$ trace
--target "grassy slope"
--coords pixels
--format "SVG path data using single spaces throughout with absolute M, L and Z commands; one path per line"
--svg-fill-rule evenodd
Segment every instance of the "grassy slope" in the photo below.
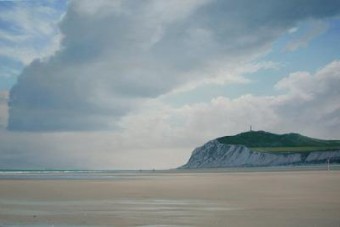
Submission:
M 244 145 L 256 151 L 267 152 L 306 152 L 319 151 L 340 150 L 340 140 L 324 140 L 316 139 L 308 137 L 295 133 L 284 134 L 280 135 L 267 132 L 263 131 L 249 131 L 233 136 L 227 136 L 219 138 L 218 137 L 218 141 L 225 144 L 235 144 Z

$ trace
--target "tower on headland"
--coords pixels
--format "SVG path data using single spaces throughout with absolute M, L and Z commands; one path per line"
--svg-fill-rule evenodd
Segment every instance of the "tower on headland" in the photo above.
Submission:
M 253 130 L 252 129 L 252 125 L 250 125 L 250 130 L 248 131 L 252 132 Z

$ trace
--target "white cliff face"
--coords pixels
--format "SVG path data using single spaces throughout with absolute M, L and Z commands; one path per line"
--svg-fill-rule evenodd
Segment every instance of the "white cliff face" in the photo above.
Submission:
M 281 153 L 273 154 L 275 153 L 256 152 L 251 150 L 245 146 L 241 145 L 228 145 L 220 143 L 216 140 L 212 140 L 202 146 L 195 149 L 192 154 L 187 164 L 179 168 L 216 168 L 227 167 L 274 166 L 283 165 L 308 164 L 325 162 L 329 159 L 333 162 L 340 162 L 340 151 L 319 152 L 317 151 L 309 153 L 289 153 L 285 154 Z

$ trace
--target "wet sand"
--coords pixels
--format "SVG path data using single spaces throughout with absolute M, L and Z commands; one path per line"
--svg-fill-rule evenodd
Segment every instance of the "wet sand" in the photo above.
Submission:
M 340 226 L 340 171 L 300 171 L 296 172 L 276 172 L 210 173 L 159 173 L 116 179 L 81 180 L 0 180 L 0 226 L 170 226 L 316 226 Z

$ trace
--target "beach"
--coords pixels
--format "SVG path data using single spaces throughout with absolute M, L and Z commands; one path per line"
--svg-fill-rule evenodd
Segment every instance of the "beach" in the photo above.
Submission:
M 77 179 L 38 179 L 0 179 L 0 226 L 277 226 L 340 226 L 340 171 L 320 171 L 230 172 L 202 172 L 188 171 L 152 173 L 121 174 L 111 178 Z

